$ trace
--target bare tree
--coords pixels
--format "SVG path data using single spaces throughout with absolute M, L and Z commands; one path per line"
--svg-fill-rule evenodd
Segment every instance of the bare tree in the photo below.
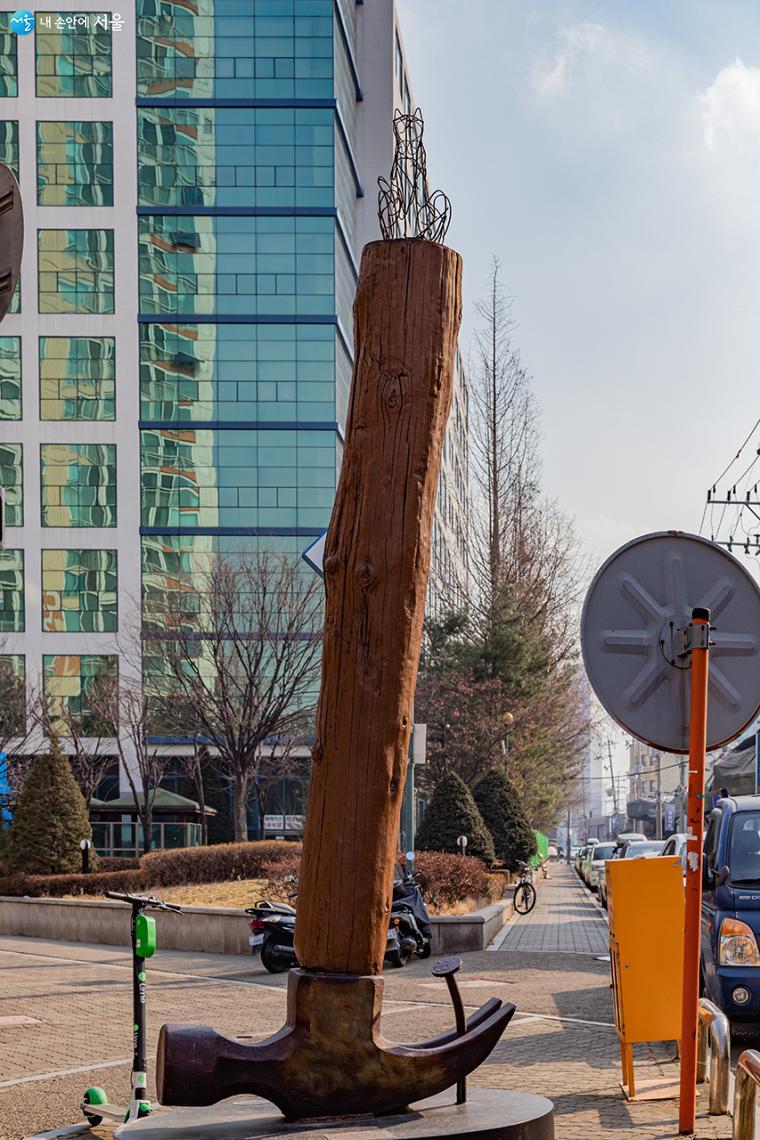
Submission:
M 93 714 L 115 728 L 115 741 L 120 761 L 134 799 L 135 807 L 143 831 L 143 852 L 147 854 L 151 850 L 154 800 L 169 761 L 150 740 L 157 727 L 155 717 L 141 679 L 135 675 L 118 678 L 102 677 L 99 684 L 93 689 L 90 700 Z
M 40 714 L 45 733 L 49 737 L 56 734 L 63 748 L 72 755 L 72 765 L 89 811 L 95 791 L 111 767 L 114 759 L 115 739 L 117 728 L 112 716 L 118 712 L 116 708 L 111 709 L 112 685 L 105 675 L 94 677 L 83 710 L 75 711 L 68 702 L 43 697 L 40 702 Z
M 7 755 L 7 776 L 14 798 L 19 795 L 33 758 L 29 750 L 40 725 L 40 709 L 39 694 L 33 679 L 18 670 L 13 655 L 6 653 L 4 643 L 0 641 L 0 751 Z
M 149 699 L 157 704 L 166 723 L 176 722 L 176 709 L 189 715 L 193 732 L 201 735 L 216 757 L 216 764 L 233 789 L 235 838 L 240 841 L 248 839 L 247 812 L 250 793 L 260 769 L 262 744 L 270 737 L 294 737 L 305 719 L 313 715 L 313 691 L 319 675 L 322 616 L 322 589 L 317 579 L 284 555 L 267 552 L 243 552 L 235 556 L 211 555 L 206 573 L 196 575 L 193 584 L 200 601 L 190 621 L 186 598 L 167 595 L 161 602 L 164 612 L 144 642 Z

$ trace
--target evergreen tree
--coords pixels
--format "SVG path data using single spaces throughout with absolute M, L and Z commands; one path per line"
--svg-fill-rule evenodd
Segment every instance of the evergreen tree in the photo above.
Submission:
M 79 872 L 82 864 L 80 841 L 85 838 L 91 839 L 92 833 L 85 802 L 66 756 L 62 753 L 58 739 L 52 736 L 49 752 L 39 756 L 34 761 L 15 809 L 13 821 L 9 832 L 6 863 L 10 871 L 41 874 Z M 95 852 L 91 851 L 91 869 L 96 863 Z
M 473 798 L 491 835 L 497 859 L 511 871 L 518 871 L 520 863 L 527 862 L 536 852 L 537 848 L 535 836 L 527 821 L 520 799 L 513 785 L 502 769 L 493 769 L 476 785 Z
M 493 842 L 468 787 L 456 773 L 449 773 L 439 781 L 428 805 L 416 838 L 416 846 L 419 850 L 438 851 L 458 853 L 457 838 L 461 835 L 467 835 L 466 854 L 481 858 L 490 866 L 494 861 L 495 855 Z

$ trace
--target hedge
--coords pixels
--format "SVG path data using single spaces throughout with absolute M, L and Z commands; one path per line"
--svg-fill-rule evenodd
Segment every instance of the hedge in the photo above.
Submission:
M 72 895 L 102 895 L 108 890 L 137 893 L 174 885 L 196 884 L 248 879 L 267 879 L 271 865 L 300 857 L 301 845 L 284 841 L 260 841 L 151 852 L 137 861 L 124 859 L 127 868 L 87 874 L 35 875 L 8 875 L 0 877 L 0 896 L 61 897 Z M 116 860 L 108 860 L 108 866 L 112 868 Z

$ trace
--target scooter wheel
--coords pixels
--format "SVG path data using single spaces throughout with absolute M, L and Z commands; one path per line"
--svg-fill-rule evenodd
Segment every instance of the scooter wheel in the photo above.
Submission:
M 386 956 L 386 961 L 391 965 L 397 968 L 403 968 L 407 962 L 408 958 L 401 949 L 390 951 Z
M 108 1099 L 106 1093 L 101 1087 L 90 1087 L 85 1092 L 82 1104 L 83 1111 L 89 1123 L 93 1126 L 97 1126 L 102 1123 L 104 1117 L 89 1112 L 86 1106 L 108 1104 Z
M 432 953 L 432 946 L 430 941 L 426 941 L 423 945 L 423 947 L 417 951 L 418 957 L 422 959 L 426 959 L 430 957 Z
M 268 971 L 275 974 L 286 972 L 290 969 L 290 963 L 286 960 L 273 952 L 273 948 L 276 943 L 272 937 L 268 935 L 261 947 L 261 959 L 262 963 Z

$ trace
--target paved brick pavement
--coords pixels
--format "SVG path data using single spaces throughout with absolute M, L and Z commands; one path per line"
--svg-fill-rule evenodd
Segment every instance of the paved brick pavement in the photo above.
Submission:
M 676 1102 L 627 1104 L 619 1089 L 619 1054 L 612 1019 L 608 966 L 586 950 L 551 950 L 466 954 L 460 978 L 464 1000 L 470 1010 L 493 994 L 516 1003 L 518 1013 L 491 1057 L 471 1079 L 473 1084 L 541 1092 L 556 1102 L 556 1140 L 591 1140 L 612 1135 L 623 1140 L 656 1140 L 676 1136 Z M 18 1140 L 40 1130 L 77 1122 L 80 1093 L 90 1084 L 103 1084 L 116 1099 L 127 1095 L 131 1022 L 129 959 L 126 949 L 0 937 L 0 1016 L 35 1018 L 40 1024 L 0 1026 L 0 1140 Z M 266 974 L 257 959 L 161 951 L 149 965 L 149 1052 L 154 1050 L 159 1026 L 166 1020 L 212 1024 L 228 1035 L 257 1039 L 281 1026 L 285 1010 L 284 977 Z M 382 1031 L 404 1043 L 423 1039 L 452 1025 L 452 1014 L 444 983 L 430 977 L 429 962 L 417 961 L 386 976 Z M 562 927 L 590 922 L 581 886 L 556 867 L 550 880 L 539 885 L 544 907 Z M 672 1044 L 636 1048 L 637 1076 L 676 1076 Z M 731 1135 L 728 1120 L 707 1118 L 701 1098 L 698 1136 L 703 1140 L 725 1140 Z M 563 934 L 577 946 L 586 945 L 580 932 Z
M 564 864 L 552 864 L 549 879 L 537 881 L 538 892 L 536 905 L 528 915 L 514 914 L 489 949 L 496 951 L 546 952 L 558 953 L 606 954 L 608 950 L 607 927 L 597 908 L 581 885 L 574 871 Z

